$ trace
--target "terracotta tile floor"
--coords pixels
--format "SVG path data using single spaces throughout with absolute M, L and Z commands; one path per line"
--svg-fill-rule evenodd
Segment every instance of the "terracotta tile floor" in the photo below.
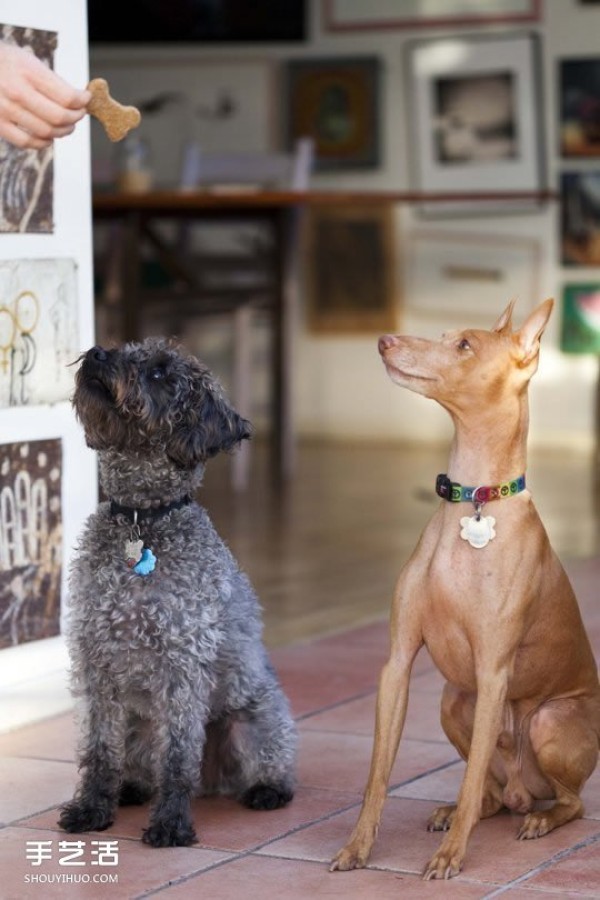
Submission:
M 441 839 L 424 828 L 434 804 L 455 799 L 464 767 L 438 725 L 438 705 L 442 680 L 425 653 L 418 658 L 413 676 L 410 707 L 378 838 L 367 870 L 350 873 L 329 873 L 328 862 L 347 837 L 356 818 L 369 765 L 376 679 L 387 650 L 387 623 L 383 620 L 336 634 L 274 649 L 272 656 L 297 717 L 300 734 L 299 788 L 292 804 L 276 812 L 251 812 L 225 799 L 196 801 L 195 816 L 200 842 L 192 848 L 150 850 L 138 839 L 148 813 L 147 807 L 122 809 L 113 827 L 104 833 L 83 835 L 83 867 L 67 866 L 59 842 L 66 837 L 56 828 L 57 806 L 71 795 L 77 776 L 74 760 L 75 731 L 71 716 L 65 715 L 0 737 L 0 773 L 3 786 L 0 837 L 0 896 L 5 900 L 52 900 L 58 898 L 212 897 L 227 900 L 276 897 L 280 900 L 303 900 L 315 897 L 371 898 L 424 897 L 481 898 L 509 894 L 511 898 L 560 897 L 600 897 L 600 768 L 585 787 L 586 817 L 536 841 L 515 841 L 519 817 L 505 813 L 480 823 L 473 833 L 463 873 L 449 883 L 422 883 L 419 873 Z M 592 559 L 568 564 L 596 650 L 600 652 L 600 612 L 595 601 L 600 562 Z M 43 845 L 50 855 L 35 867 L 26 854 Z M 87 880 L 80 883 L 52 884 L 52 877 L 67 874 Z M 117 850 L 116 866 L 107 865 L 114 857 L 96 855 L 108 850 Z M 115 841 L 108 849 L 96 841 Z
M 192 848 L 149 849 L 138 839 L 147 819 L 148 807 L 120 811 L 111 830 L 82 836 L 83 866 L 67 865 L 59 841 L 80 839 L 57 831 L 58 806 L 71 796 L 77 776 L 74 758 L 77 737 L 70 714 L 0 736 L 0 900 L 32 900 L 163 897 L 226 900 L 307 900 L 318 897 L 370 900 L 422 897 L 479 898 L 508 894 L 512 898 L 600 898 L 600 767 L 585 786 L 586 817 L 535 841 L 519 842 L 514 838 L 521 817 L 503 814 L 480 823 L 473 833 L 463 873 L 449 883 L 423 882 L 418 875 L 441 839 L 424 828 L 434 805 L 455 799 L 465 767 L 440 729 L 438 711 L 442 680 L 424 652 L 418 657 L 413 672 L 410 706 L 379 835 L 367 870 L 330 874 L 327 862 L 347 838 L 357 816 L 370 761 L 376 682 L 387 651 L 387 595 L 401 565 L 436 500 L 431 489 L 431 473 L 443 470 L 439 451 L 420 448 L 399 455 L 397 450 L 318 446 L 301 453 L 299 476 L 284 497 L 271 493 L 261 460 L 257 457 L 251 492 L 238 500 L 227 492 L 227 470 L 218 466 L 202 491 L 213 520 L 256 584 L 265 609 L 266 633 L 274 661 L 297 718 L 300 735 L 299 788 L 292 804 L 276 812 L 252 812 L 224 799 L 197 801 L 194 808 L 200 842 Z M 600 623 L 597 512 L 592 506 L 591 467 L 557 454 L 534 460 L 532 479 L 540 486 L 534 493 L 556 548 L 567 563 L 597 655 L 600 660 Z M 26 851 L 49 853 L 36 867 Z M 53 876 L 70 876 L 69 884 L 53 883 Z M 410 469 L 411 479 L 397 479 L 403 469 Z

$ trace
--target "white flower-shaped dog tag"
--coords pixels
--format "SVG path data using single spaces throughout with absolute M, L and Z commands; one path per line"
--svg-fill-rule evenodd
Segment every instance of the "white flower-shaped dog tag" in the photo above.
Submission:
M 468 541 L 471 546 L 477 549 L 484 548 L 496 535 L 494 526 L 496 521 L 494 517 L 490 516 L 475 515 L 471 517 L 463 517 L 460 519 L 461 529 L 460 537 Z

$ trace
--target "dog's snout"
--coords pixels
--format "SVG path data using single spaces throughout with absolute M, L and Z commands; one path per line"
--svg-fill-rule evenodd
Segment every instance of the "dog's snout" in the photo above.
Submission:
M 108 354 L 106 350 L 99 346 L 95 346 L 88 352 L 87 356 L 93 360 L 99 362 L 106 362 L 108 358 Z
M 380 337 L 378 343 L 378 347 L 379 353 L 383 355 L 385 351 L 390 349 L 397 344 L 396 338 L 393 335 L 387 334 Z

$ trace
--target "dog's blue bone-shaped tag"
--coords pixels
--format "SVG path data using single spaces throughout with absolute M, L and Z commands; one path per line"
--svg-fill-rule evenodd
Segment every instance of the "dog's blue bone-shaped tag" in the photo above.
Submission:
M 133 568 L 133 570 L 136 574 L 144 576 L 150 574 L 155 569 L 156 563 L 156 558 L 152 551 L 148 548 L 144 548 L 142 551 L 141 559 Z

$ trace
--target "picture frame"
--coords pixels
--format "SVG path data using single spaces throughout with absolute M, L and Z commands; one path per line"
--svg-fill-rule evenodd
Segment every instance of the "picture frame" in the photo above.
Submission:
M 298 138 L 311 137 L 315 144 L 315 171 L 327 171 L 377 168 L 380 164 L 380 98 L 381 60 L 374 56 L 355 56 L 292 60 L 287 63 L 284 107 L 284 141 L 290 150 Z
M 349 334 L 389 332 L 397 330 L 401 299 L 398 290 L 396 246 L 394 236 L 394 210 L 389 203 L 357 206 L 313 207 L 306 210 L 304 241 L 308 329 L 315 334 Z
M 562 352 L 569 354 L 593 354 L 600 355 L 600 282 L 589 283 L 568 283 L 563 286 L 561 316 L 560 348 Z
M 565 59 L 559 60 L 560 125 L 559 132 L 560 153 L 563 158 L 587 158 L 600 157 L 600 56 Z
M 325 31 L 342 32 L 373 30 L 437 28 L 500 24 L 521 24 L 538 22 L 541 17 L 541 0 L 478 0 L 477 4 L 464 0 L 430 0 L 425 5 L 419 0 L 405 0 L 400 4 L 395 0 L 372 0 L 368 4 L 362 0 L 323 0 L 322 11 Z
M 600 267 L 600 170 L 588 170 L 586 171 L 562 171 L 561 176 L 560 232 L 561 262 L 565 267 Z
M 409 235 L 406 244 L 406 257 L 405 310 L 426 317 L 435 317 L 448 322 L 456 321 L 457 325 L 478 325 L 490 327 L 499 312 L 513 297 L 518 301 L 520 313 L 534 308 L 540 298 L 541 246 L 535 238 L 449 231 L 430 229 L 416 231 Z
M 543 159 L 540 136 L 543 132 L 541 119 L 539 37 L 532 33 L 465 36 L 410 42 L 407 48 L 409 132 L 412 136 L 412 186 L 420 193 L 456 195 L 456 200 L 419 204 L 418 212 L 430 216 L 528 211 L 542 204 L 537 196 L 544 182 Z M 477 196 L 502 191 L 529 194 L 525 199 L 486 200 Z

